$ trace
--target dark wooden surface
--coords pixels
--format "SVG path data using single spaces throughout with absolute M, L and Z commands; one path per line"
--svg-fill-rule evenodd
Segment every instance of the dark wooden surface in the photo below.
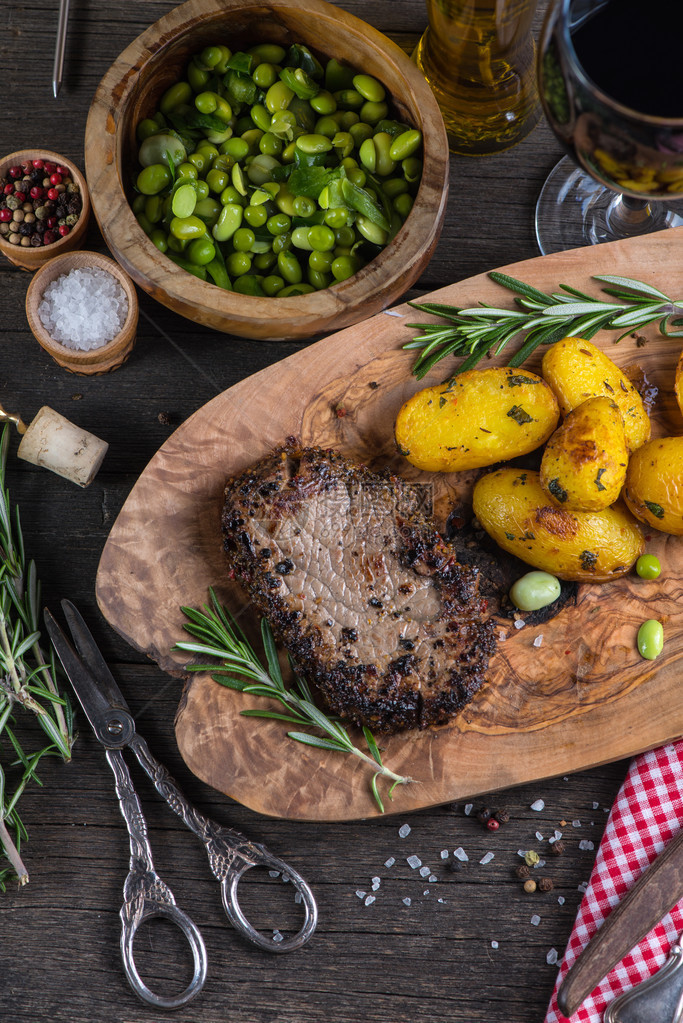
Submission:
M 244 341 L 197 327 L 142 296 L 138 343 L 127 366 L 103 378 L 74 377 L 58 367 L 30 335 L 23 309 L 29 275 L 4 262 L 0 268 L 0 403 L 30 420 L 44 403 L 111 443 L 108 456 L 94 483 L 86 490 L 15 459 L 17 436 L 12 439 L 8 484 L 21 509 L 28 553 L 37 563 L 47 605 L 68 595 L 87 616 L 135 712 L 140 730 L 202 811 L 264 843 L 297 866 L 314 887 L 321 911 L 318 931 L 304 951 L 274 958 L 242 944 L 224 920 L 218 891 L 201 848 L 135 771 L 148 819 L 157 868 L 205 934 L 210 974 L 203 995 L 175 1017 L 187 1023 L 323 1023 L 435 1023 L 441 1019 L 463 1023 L 541 1023 L 554 982 L 556 968 L 545 961 L 551 948 L 562 954 L 596 852 L 581 842 L 597 844 L 626 766 L 623 762 L 497 794 L 490 805 L 507 809 L 511 821 L 492 835 L 459 805 L 363 823 L 311 826 L 259 817 L 194 780 L 177 753 L 172 729 L 180 684 L 138 658 L 100 616 L 93 596 L 96 569 L 109 529 L 138 475 L 169 433 L 205 402 L 241 378 L 301 348 L 303 344 Z M 60 1023 L 140 1023 L 165 1016 L 137 1002 L 123 978 L 118 948 L 120 891 L 127 868 L 128 844 L 103 752 L 84 725 L 69 766 L 47 762 L 41 773 L 44 787 L 27 790 L 20 803 L 31 840 L 22 848 L 32 879 L 27 887 L 0 895 L 0 1018 L 5 1023 L 29 1023 L 50 1018 Z M 166 0 L 72 0 L 64 86 L 56 102 L 51 96 L 51 67 L 58 3 L 29 0 L 0 6 L 1 151 L 44 145 L 83 163 L 83 135 L 90 99 L 107 66 L 133 38 L 172 5 Z M 452 158 L 449 208 L 441 241 L 416 294 L 536 253 L 532 218 L 536 195 L 561 150 L 543 124 L 509 153 L 480 159 Z M 426 23 L 422 0 L 347 0 L 341 5 L 386 31 L 410 49 Z M 544 855 L 555 827 L 565 832 L 565 855 L 548 858 L 542 873 L 555 883 L 551 894 L 526 895 L 514 873 L 519 849 L 536 848 Z M 146 955 L 145 976 L 152 984 L 178 981 L 177 950 L 165 926 L 146 931 L 139 948 Z M 439 853 L 463 846 L 470 858 L 461 872 L 447 872 Z M 413 853 L 432 868 L 438 882 L 427 882 L 405 862 Z M 356 891 L 371 893 L 372 877 L 382 878 L 374 903 L 366 906 Z M 86 244 L 103 248 L 93 224 Z M 539 813 L 529 808 L 539 797 L 546 805 Z M 407 839 L 397 833 L 404 822 L 412 828 Z M 491 863 L 479 864 L 487 850 L 496 854 Z

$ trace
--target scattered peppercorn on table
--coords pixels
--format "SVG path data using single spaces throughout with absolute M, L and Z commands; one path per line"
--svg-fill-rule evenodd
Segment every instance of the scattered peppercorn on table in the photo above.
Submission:
M 202 784 L 191 774 L 178 753 L 173 726 L 182 686 L 115 634 L 98 610 L 94 589 L 99 557 L 118 513 L 148 461 L 181 423 L 212 398 L 251 374 L 306 347 L 304 343 L 252 341 L 218 334 L 182 318 L 141 293 L 137 344 L 127 363 L 113 373 L 90 377 L 67 374 L 42 350 L 31 335 L 23 309 L 30 274 L 4 260 L 0 264 L 0 402 L 29 420 L 46 404 L 111 445 L 97 478 L 86 490 L 16 457 L 17 435 L 12 436 L 8 474 L 12 497 L 20 506 L 27 556 L 35 560 L 48 607 L 67 596 L 84 612 L 147 740 L 200 811 L 276 850 L 310 882 L 319 903 L 320 923 L 305 949 L 272 958 L 241 941 L 225 922 L 201 849 L 153 795 L 144 803 L 159 871 L 205 934 L 211 966 L 205 989 L 181 1014 L 187 1023 L 324 1023 L 529 1023 L 542 1021 L 562 955 L 612 802 L 626 770 L 624 761 L 510 790 L 505 762 L 499 765 L 496 793 L 403 815 L 400 787 L 382 818 L 323 825 L 260 816 Z M 41 763 L 41 782 L 22 795 L 22 816 L 30 837 L 20 848 L 31 878 L 28 886 L 0 893 L 0 1018 L 12 1023 L 51 1019 L 58 1023 L 148 1023 L 152 1016 L 128 988 L 119 960 L 119 913 L 128 852 L 127 838 L 99 747 L 82 720 L 72 763 Z M 5 83 L 0 128 L 6 151 L 39 146 L 64 154 L 82 168 L 85 123 L 94 90 L 110 64 L 139 33 L 173 6 L 169 0 L 119 0 L 115 11 L 101 0 L 71 10 L 63 86 L 54 101 L 50 73 L 58 8 L 28 0 L 19 6 L 0 4 L 0 75 Z M 521 145 L 494 158 L 451 158 L 451 190 L 441 243 L 410 297 L 414 298 L 456 281 L 536 254 L 532 225 L 535 200 L 549 169 L 562 153 L 548 130 L 541 124 Z M 427 24 L 423 0 L 344 0 L 338 5 L 373 24 L 410 52 Z M 183 940 L 151 927 L 136 947 L 138 966 L 152 988 L 175 978 L 180 991 L 190 978 Z M 107 251 L 93 221 L 83 248 Z M 253 725 L 255 756 L 259 757 L 257 720 Z M 175 199 L 183 213 L 182 189 Z

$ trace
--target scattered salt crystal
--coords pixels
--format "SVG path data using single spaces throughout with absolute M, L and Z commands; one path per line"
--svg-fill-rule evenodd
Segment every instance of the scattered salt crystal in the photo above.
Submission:
M 273 936 L 272 940 L 277 943 L 282 942 L 284 937 L 279 930 L 275 929 L 273 932 Z
M 276 878 L 280 876 L 280 872 L 275 870 L 269 870 L 269 876 L 272 878 Z
M 405 905 L 409 907 L 411 905 L 411 901 L 412 901 L 410 897 L 406 897 L 402 900 L 404 904 Z
M 426 896 L 430 895 L 429 894 L 429 889 L 427 889 L 423 891 L 423 895 Z
M 587 882 L 581 882 L 583 883 L 579 884 L 577 890 L 583 894 L 585 894 L 586 891 L 588 886 Z
M 538 830 L 535 834 L 538 841 L 541 842 L 543 841 L 543 835 Z
M 440 859 L 444 860 L 448 859 L 449 854 L 448 849 L 443 849 L 440 854 Z
M 553 837 L 550 840 L 551 843 L 560 840 L 563 836 L 563 832 L 559 830 L 555 829 Z
M 381 882 L 381 878 L 378 876 L 374 876 L 372 879 L 372 883 L 373 889 L 379 886 Z
M 373 895 L 368 895 L 365 900 L 364 905 L 365 903 L 365 907 L 370 905 L 376 901 L 376 897 Z
M 587 840 L 581 840 L 579 844 L 579 849 L 583 851 L 590 851 L 594 850 L 594 842 Z
M 373 882 L 371 890 L 373 891 L 377 891 L 379 889 L 380 885 L 379 881 L 375 882 L 377 883 Z
M 581 823 L 580 819 L 575 819 L 571 821 L 573 828 L 579 828 L 581 827 Z
M 560 895 L 557 900 L 559 905 L 564 905 L 566 900 L 565 901 L 565 897 Z
M 498 949 L 499 945 L 498 941 L 492 939 L 491 944 L 491 948 L 494 949 Z
M 290 877 L 287 875 L 283 873 L 282 878 L 283 883 L 287 883 L 290 882 Z
M 38 314 L 42 324 L 52 339 L 72 349 L 87 350 L 98 348 L 114 338 L 121 330 L 128 314 L 128 299 L 120 284 L 112 274 L 100 268 L 87 266 L 72 270 L 49 283 L 43 293 L 38 309 Z
M 416 855 L 412 855 L 407 858 L 407 862 L 409 866 L 413 869 L 415 869 L 421 865 L 421 860 Z
M 540 916 L 537 914 L 535 914 L 531 917 L 530 922 L 533 926 L 537 926 L 540 924 L 541 920 Z
M 546 861 L 543 859 L 539 859 L 534 865 L 534 869 L 542 868 L 546 865 Z
M 400 838 L 406 838 L 411 832 L 411 827 L 407 824 L 403 824 L 400 828 L 398 832 Z
M 437 876 L 433 874 L 430 874 L 428 881 L 431 883 L 436 883 L 438 880 Z
M 538 812 L 542 811 L 545 807 L 545 803 L 543 799 L 538 799 L 532 803 L 530 807 L 533 810 Z
M 453 855 L 460 861 L 464 862 L 469 860 L 468 856 L 462 847 L 457 847 L 459 848 L 455 849 Z
M 420 868 L 420 876 L 425 877 L 429 874 L 430 874 L 430 869 L 428 866 L 424 866 Z
M 404 314 L 392 309 L 385 309 L 384 312 L 387 315 L 403 318 Z
M 501 630 L 499 634 L 498 639 L 499 642 L 503 642 L 506 640 L 507 636 L 506 632 Z
M 361 890 L 357 890 L 355 894 L 361 900 L 362 900 L 366 897 L 367 893 L 365 891 Z
M 526 623 L 522 620 L 515 620 L 514 625 L 515 629 L 519 630 L 523 628 L 525 624 Z
M 544 635 L 540 634 L 538 636 L 534 638 L 533 643 L 532 645 L 537 648 L 541 646 L 543 641 L 543 636 Z
M 592 804 L 592 808 L 593 810 L 597 810 L 599 807 L 599 803 L 596 801 L 595 800 Z
M 553 946 L 548 952 L 546 956 L 546 961 L 548 965 L 555 965 L 558 961 L 558 954 L 557 950 Z
M 519 857 L 525 858 L 526 856 L 527 850 L 522 849 L 518 849 L 517 853 Z
M 464 813 L 469 816 L 471 813 L 473 808 L 473 804 L 471 803 L 466 803 L 464 807 Z
M 391 868 L 395 863 L 396 862 L 394 857 L 390 857 L 386 862 L 385 860 L 384 866 L 387 868 Z
M 445 904 L 445 900 L 444 899 L 440 897 L 437 901 L 441 904 Z
M 486 865 L 494 859 L 494 853 L 489 851 L 483 857 L 479 862 L 482 865 Z

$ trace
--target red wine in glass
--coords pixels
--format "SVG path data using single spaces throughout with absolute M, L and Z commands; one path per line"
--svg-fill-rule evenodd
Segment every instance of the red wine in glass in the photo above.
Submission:
M 554 168 L 542 189 L 536 212 L 536 236 L 542 253 L 624 238 L 683 224 L 683 0 L 557 0 L 548 12 L 540 40 L 538 72 L 540 96 L 551 128 L 570 153 Z

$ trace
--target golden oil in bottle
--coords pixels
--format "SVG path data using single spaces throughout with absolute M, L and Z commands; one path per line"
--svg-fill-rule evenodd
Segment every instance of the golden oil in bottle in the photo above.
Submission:
M 538 121 L 541 113 L 536 82 L 534 40 L 530 31 L 537 0 L 426 0 L 428 26 L 413 55 L 413 59 L 424 74 L 436 97 L 443 115 L 452 152 L 476 155 L 496 152 L 510 147 L 525 137 Z

